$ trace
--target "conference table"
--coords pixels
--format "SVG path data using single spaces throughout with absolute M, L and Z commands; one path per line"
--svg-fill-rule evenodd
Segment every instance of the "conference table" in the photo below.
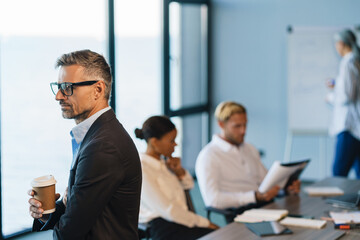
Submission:
M 199 239 L 202 240 L 215 240 L 222 239 L 227 240 L 250 239 L 263 239 L 270 240 L 274 239 L 278 240 L 285 239 L 299 240 L 312 239 L 327 239 L 325 240 L 338 239 L 344 240 L 353 239 L 360 239 L 360 230 L 335 230 L 333 221 L 328 221 L 325 227 L 321 229 L 313 229 L 289 226 L 288 228 L 294 233 L 276 236 L 259 237 L 252 232 L 242 223 L 234 222 L 211 233 Z M 325 197 L 311 197 L 302 191 L 299 195 L 295 195 L 278 198 L 273 202 L 263 207 L 266 209 L 287 209 L 290 214 L 297 214 L 311 216 L 315 217 L 315 219 L 320 219 L 321 217 L 325 217 L 329 218 L 329 211 L 341 211 L 345 209 L 339 208 L 325 202 Z M 342 189 L 345 193 L 352 193 L 360 191 L 360 180 L 354 180 L 345 178 L 331 177 L 312 184 L 311 186 L 336 186 Z

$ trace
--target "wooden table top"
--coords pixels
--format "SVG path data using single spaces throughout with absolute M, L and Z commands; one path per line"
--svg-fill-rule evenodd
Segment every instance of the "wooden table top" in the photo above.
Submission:
M 324 228 L 320 229 L 312 229 L 296 227 L 288 227 L 294 234 L 287 235 L 260 237 L 251 232 L 243 223 L 234 222 L 201 238 L 201 240 L 217 240 L 222 239 L 226 240 L 249 239 L 249 240 L 256 239 L 277 240 L 286 239 L 303 240 L 307 239 L 311 240 L 316 239 L 327 239 L 325 240 L 338 239 L 345 240 L 360 239 L 360 230 L 334 230 L 334 222 L 328 222 Z M 289 196 L 277 199 L 272 203 L 262 208 L 273 209 L 288 209 L 290 214 L 299 214 L 313 216 L 317 219 L 328 216 L 329 211 L 338 211 L 343 210 L 332 206 L 332 205 L 325 203 L 325 198 L 321 197 L 310 197 L 302 192 L 296 196 Z M 312 185 L 313 186 L 338 186 L 346 193 L 358 192 L 360 189 L 360 180 L 352 180 L 344 178 L 335 178 L 327 178 Z

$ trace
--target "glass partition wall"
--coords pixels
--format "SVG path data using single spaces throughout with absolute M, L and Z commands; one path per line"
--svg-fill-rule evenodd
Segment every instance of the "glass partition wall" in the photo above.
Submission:
M 72 158 L 70 137 L 69 132 L 75 124 L 73 120 L 67 120 L 62 118 L 60 107 L 48 84 L 57 80 L 57 71 L 54 67 L 56 60 L 61 54 L 82 49 L 89 49 L 101 53 L 107 58 L 107 2 L 103 0 L 88 1 L 84 0 L 73 1 L 69 0 L 56 1 L 38 0 L 31 1 L 25 0 L 0 0 L 0 76 L 1 86 L 0 90 L 1 102 L 1 200 L 2 236 L 7 237 L 31 227 L 32 219 L 29 215 L 27 190 L 31 188 L 30 183 L 32 178 L 48 174 L 52 174 L 57 179 L 56 190 L 62 195 L 68 183 L 68 175 Z M 85 7 L 87 11 L 81 11 Z
M 135 138 L 134 129 L 141 128 L 143 122 L 150 116 L 161 114 L 161 23 L 162 19 L 161 6 L 161 0 L 117 0 L 115 3 L 115 32 L 116 54 L 116 112 L 119 119 L 133 139 L 139 151 L 143 153 L 146 149 L 146 145 L 145 141 Z

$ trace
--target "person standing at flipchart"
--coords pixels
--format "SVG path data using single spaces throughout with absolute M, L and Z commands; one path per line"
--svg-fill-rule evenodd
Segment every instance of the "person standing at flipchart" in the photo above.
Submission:
M 342 58 L 340 63 L 338 76 L 335 81 L 328 82 L 328 87 L 332 89 L 331 93 L 328 95 L 327 99 L 333 106 L 333 113 L 332 122 L 330 128 L 330 134 L 337 137 L 336 141 L 334 162 L 333 167 L 333 176 L 347 176 L 352 167 L 354 168 L 357 178 L 360 179 L 360 49 L 356 42 L 356 36 L 351 30 L 345 29 L 335 35 L 335 46 L 337 51 Z

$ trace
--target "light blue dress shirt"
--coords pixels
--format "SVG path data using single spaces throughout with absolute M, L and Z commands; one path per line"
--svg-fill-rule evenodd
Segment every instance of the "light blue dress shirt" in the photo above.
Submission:
M 77 156 L 78 152 L 78 151 L 85 136 L 88 131 L 97 118 L 101 116 L 102 114 L 111 109 L 111 107 L 109 106 L 97 112 L 77 125 L 71 130 L 70 134 L 72 138 L 72 148 L 73 158 L 71 166 L 71 170 L 75 164 L 75 160 Z

